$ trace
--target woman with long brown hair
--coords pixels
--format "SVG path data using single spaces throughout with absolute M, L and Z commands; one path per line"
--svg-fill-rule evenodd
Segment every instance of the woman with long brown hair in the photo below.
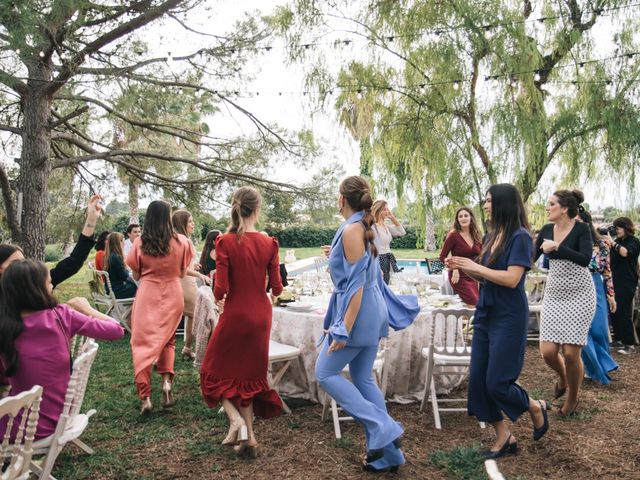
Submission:
M 466 257 L 451 257 L 445 261 L 448 267 L 461 269 L 471 276 L 482 281 L 479 298 L 475 311 L 468 392 L 468 413 L 482 422 L 492 423 L 497 438 L 492 447 L 483 451 L 485 458 L 497 458 L 509 453 L 515 454 L 518 449 L 517 441 L 504 422 L 503 412 L 514 422 L 525 412 L 529 412 L 533 425 L 533 441 L 539 440 L 548 431 L 547 403 L 539 400 L 533 400 L 517 381 L 523 367 L 528 320 L 528 302 L 524 287 L 526 272 L 531 268 L 533 257 L 533 243 L 524 205 L 518 190 L 512 184 L 497 184 L 490 187 L 487 193 L 484 208 L 491 221 L 491 229 L 485 240 L 480 256 L 480 264 Z
M 171 219 L 171 207 L 166 201 L 157 200 L 150 203 L 147 209 L 142 236 L 135 240 L 126 260 L 133 272 L 134 279 L 141 281 L 133 306 L 131 320 L 132 333 L 131 338 L 132 354 L 136 387 L 142 403 L 141 414 L 152 411 L 151 394 L 151 373 L 153 362 L 157 360 L 156 367 L 163 380 L 161 404 L 164 409 L 174 405 L 173 392 L 174 363 L 175 353 L 175 333 L 183 313 L 184 303 L 180 281 L 192 260 L 192 251 L 188 239 L 175 232 Z
M 183 313 L 185 333 L 185 343 L 181 353 L 183 358 L 191 360 L 195 359 L 195 354 L 192 349 L 194 340 L 193 329 L 193 318 L 197 291 L 196 278 L 207 284 L 211 283 L 211 279 L 196 270 L 196 251 L 191 238 L 195 228 L 195 223 L 190 212 L 183 209 L 175 211 L 172 216 L 172 221 L 175 231 L 180 234 L 185 236 L 189 241 L 192 255 L 192 261 L 188 267 L 185 275 L 181 280 L 184 302 L 184 309 Z
M 137 286 L 132 279 L 126 269 L 123 256 L 124 240 L 124 236 L 118 232 L 112 232 L 107 238 L 105 249 L 104 264 L 104 269 L 108 272 L 110 281 L 115 297 L 119 299 L 130 298 L 135 297 L 137 290 Z
M 443 263 L 450 252 L 452 256 L 469 258 L 475 261 L 480 253 L 482 248 L 482 240 L 473 211 L 468 207 L 464 206 L 457 209 L 453 226 L 446 238 L 440 254 L 440 259 Z M 477 304 L 479 294 L 477 281 L 470 277 L 465 273 L 459 269 L 450 269 L 448 273 L 451 285 L 455 293 L 467 304 L 473 306 Z
M 269 385 L 267 377 L 269 344 L 272 316 L 272 306 L 265 292 L 265 285 L 268 273 L 273 295 L 277 296 L 283 291 L 279 271 L 279 250 L 277 240 L 261 233 L 255 228 L 260 215 L 261 197 L 256 188 L 242 187 L 233 194 L 231 221 L 228 232 L 217 239 L 216 246 L 217 265 L 214 295 L 219 305 L 225 306 L 209 342 L 201 371 L 201 390 L 206 403 L 214 409 L 221 402 L 229 418 L 230 430 L 222 445 L 235 445 L 234 450 L 239 454 L 245 453 L 254 458 L 258 455 L 258 445 L 253 428 L 253 415 L 268 418 L 281 414 L 282 404 L 279 396 Z

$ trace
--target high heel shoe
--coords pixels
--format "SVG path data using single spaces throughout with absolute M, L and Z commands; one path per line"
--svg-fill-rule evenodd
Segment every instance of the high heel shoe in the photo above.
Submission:
M 549 425 L 547 411 L 551 410 L 551 406 L 545 401 L 538 400 L 538 403 L 540 406 L 543 417 L 543 424 L 540 428 L 533 427 L 533 440 L 536 441 L 540 440 L 545 434 L 548 430 Z
M 517 441 L 511 442 L 512 438 L 514 438 L 512 434 L 509 434 L 507 439 L 500 449 L 496 451 L 489 449 L 481 451 L 482 457 L 486 459 L 496 459 L 502 457 L 508 453 L 512 454 L 516 454 L 518 451 L 518 446 Z
M 405 459 L 401 449 L 399 447 L 400 442 L 397 440 L 386 446 L 382 450 L 384 455 L 374 460 L 370 460 L 369 456 L 362 466 L 363 470 L 372 473 L 385 473 L 383 472 L 397 473 L 401 465 L 405 463 Z M 378 450 L 374 450 L 370 452 L 378 452 Z
M 188 347 L 184 346 L 181 352 L 182 358 L 182 359 L 186 361 L 190 361 L 195 359 L 195 354 L 190 347 Z
M 142 400 L 140 414 L 144 415 L 151 412 L 153 408 L 150 398 L 151 397 L 146 397 Z
M 250 445 L 248 443 L 249 439 L 241 442 L 237 445 L 233 447 L 235 453 L 240 456 L 244 455 L 250 458 L 255 459 L 259 456 L 259 447 L 257 443 Z M 255 437 L 251 435 L 250 440 L 255 441 Z
M 235 444 L 241 441 L 247 441 L 249 437 L 247 427 L 244 421 L 240 418 L 239 418 L 231 422 L 230 427 L 228 434 L 222 442 L 221 445 L 228 445 Z
M 172 382 L 166 380 L 163 382 L 162 389 L 161 406 L 166 409 L 172 407 L 175 403 L 172 393 Z

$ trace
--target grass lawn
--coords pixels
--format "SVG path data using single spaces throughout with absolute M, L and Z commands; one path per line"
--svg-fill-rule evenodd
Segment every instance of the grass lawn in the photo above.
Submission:
M 97 409 L 82 439 L 96 450 L 94 455 L 86 455 L 74 446 L 66 446 L 52 471 L 57 478 L 66 480 L 87 479 L 223 479 L 236 478 L 259 479 L 371 479 L 371 475 L 361 471 L 360 462 L 365 452 L 363 430 L 353 422 L 343 423 L 343 439 L 335 440 L 331 423 L 320 421 L 321 406 L 294 399 L 287 399 L 293 413 L 273 419 L 256 421 L 256 434 L 263 448 L 257 460 L 238 459 L 231 450 L 220 445 L 227 431 L 227 417 L 205 406 L 200 393 L 198 372 L 189 363 L 176 358 L 175 407 L 164 412 L 160 407 L 160 377 L 154 373 L 152 398 L 154 412 L 141 418 L 133 379 L 129 338 L 127 334 L 122 340 L 113 342 L 102 341 L 92 370 L 83 409 Z M 497 461 L 506 478 L 517 480 L 612 478 L 613 479 L 638 479 L 637 433 L 640 429 L 640 417 L 635 413 L 640 399 L 640 387 L 637 380 L 637 356 L 617 356 L 620 367 L 609 387 L 585 381 L 581 395 L 580 414 L 563 421 L 554 415 L 560 403 L 555 402 L 550 418 L 550 431 L 541 442 L 531 442 L 531 423 L 526 414 L 515 424 L 508 423 L 520 446 L 520 453 Z M 475 480 L 486 479 L 478 452 L 481 445 L 488 446 L 493 440 L 490 428 L 480 429 L 477 422 L 463 413 L 444 413 L 442 430 L 434 430 L 430 406 L 423 414 L 416 403 L 401 405 L 388 403 L 389 412 L 406 428 L 403 448 L 408 462 L 401 470 L 400 478 L 458 479 Z M 545 366 L 535 345 L 527 347 L 524 372 L 518 381 L 534 396 L 550 400 L 555 379 L 549 368 Z M 60 301 L 76 295 L 88 295 L 84 273 L 80 273 L 56 289 Z M 457 398 L 466 396 L 463 389 L 455 393 Z M 181 338 L 175 348 L 179 352 L 182 346 Z

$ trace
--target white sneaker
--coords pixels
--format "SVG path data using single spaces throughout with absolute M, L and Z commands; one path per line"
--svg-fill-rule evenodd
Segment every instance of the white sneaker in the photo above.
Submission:
M 629 346 L 624 346 L 624 347 L 617 350 L 617 351 L 619 354 L 628 355 L 632 354 L 636 352 L 636 350 L 635 346 L 631 345 L 627 345 Z

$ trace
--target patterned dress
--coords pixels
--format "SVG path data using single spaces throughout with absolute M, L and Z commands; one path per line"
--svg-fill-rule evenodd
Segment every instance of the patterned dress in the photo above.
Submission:
M 588 225 L 576 222 L 571 231 L 560 244 L 558 250 L 549 254 L 549 269 L 542 306 L 540 332 L 540 340 L 559 344 L 586 345 L 590 326 L 596 309 L 596 291 L 588 266 L 591 260 L 593 243 Z M 547 224 L 540 231 L 536 241 L 536 259 L 543 253 L 541 246 L 545 239 L 553 240 L 553 224 Z

